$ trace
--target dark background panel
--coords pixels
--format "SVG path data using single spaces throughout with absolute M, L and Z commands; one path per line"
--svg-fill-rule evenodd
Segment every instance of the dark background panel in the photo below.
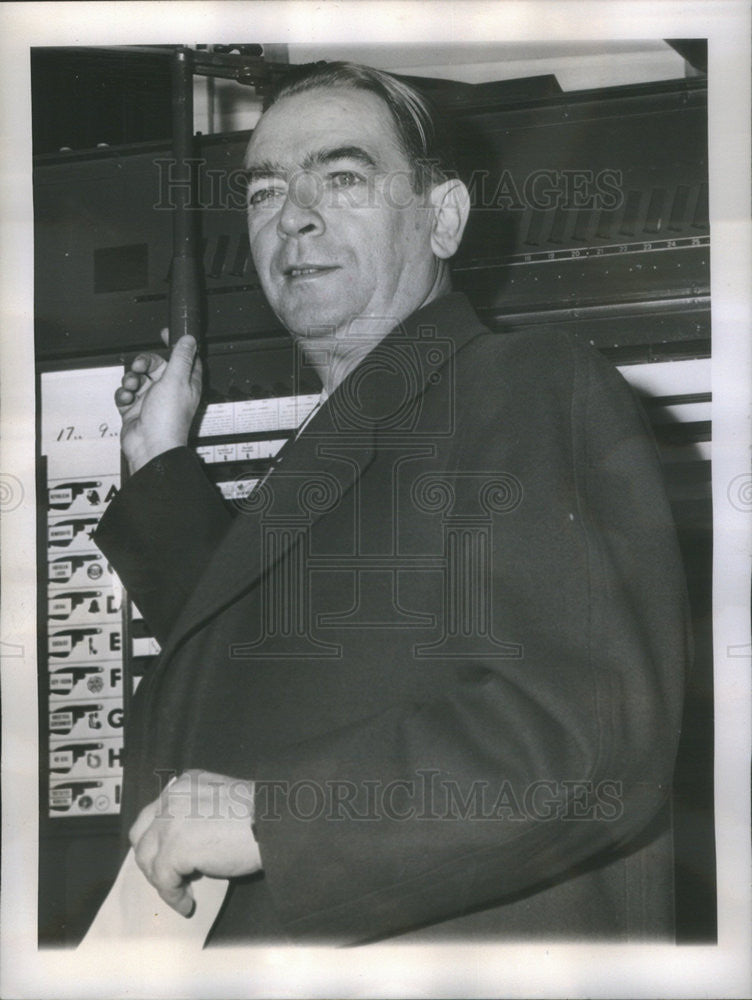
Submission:
M 454 266 L 456 283 L 490 322 L 568 307 L 591 307 L 705 298 L 709 295 L 707 175 L 705 90 L 695 81 L 563 96 L 462 113 L 460 126 L 468 131 L 462 173 L 474 180 L 474 205 L 468 232 Z M 164 142 L 37 157 L 35 168 L 37 352 L 44 358 L 106 350 L 138 349 L 151 345 L 166 320 L 171 248 L 170 144 Z M 207 340 L 285 336 L 260 289 L 247 246 L 240 169 L 248 132 L 197 141 L 201 259 L 204 265 Z M 549 179 L 528 189 L 527 180 L 543 171 Z M 652 326 L 644 324 L 643 343 L 651 342 Z M 709 327 L 702 330 L 709 353 Z

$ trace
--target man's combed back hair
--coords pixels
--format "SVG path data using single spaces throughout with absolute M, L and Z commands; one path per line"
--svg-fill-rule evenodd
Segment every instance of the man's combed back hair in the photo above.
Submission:
M 282 98 L 318 89 L 338 87 L 363 90 L 374 94 L 385 102 L 391 115 L 399 144 L 413 171 L 413 187 L 417 193 L 422 193 L 433 185 L 456 175 L 452 145 L 448 123 L 425 96 L 401 80 L 385 72 L 369 67 L 347 62 L 336 61 L 311 63 L 293 67 L 290 73 L 265 102 L 265 111 Z

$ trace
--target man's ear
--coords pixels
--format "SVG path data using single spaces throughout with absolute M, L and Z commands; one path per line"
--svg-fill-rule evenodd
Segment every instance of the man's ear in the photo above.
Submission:
M 441 259 L 450 259 L 458 249 L 467 221 L 470 205 L 469 193 L 464 183 L 458 179 L 449 179 L 434 186 L 430 193 L 430 200 L 434 214 L 431 236 L 431 244 L 434 254 Z

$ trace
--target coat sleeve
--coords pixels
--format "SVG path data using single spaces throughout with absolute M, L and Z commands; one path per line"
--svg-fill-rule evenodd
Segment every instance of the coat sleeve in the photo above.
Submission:
M 514 471 L 522 487 L 522 500 L 493 534 L 492 572 L 495 619 L 519 646 L 519 655 L 463 661 L 446 668 L 455 678 L 434 697 L 395 705 L 387 711 L 287 749 L 258 766 L 255 823 L 268 887 L 284 927 L 293 938 L 357 942 L 445 919 L 527 893 L 610 856 L 646 828 L 669 795 L 680 724 L 684 671 L 688 655 L 687 603 L 683 573 L 655 446 L 644 418 L 623 378 L 596 354 L 561 338 L 541 350 L 553 356 L 548 376 L 525 361 L 497 407 L 491 400 L 480 418 L 477 407 L 457 429 L 458 461 Z M 471 368 L 481 400 L 483 372 L 491 373 L 486 389 L 493 393 L 495 349 L 475 345 Z M 536 426 L 538 410 L 551 412 Z
M 94 536 L 95 542 L 112 565 L 159 642 L 163 643 L 187 598 L 198 580 L 209 557 L 233 520 L 216 490 L 204 475 L 198 459 L 188 448 L 176 448 L 157 456 L 130 478 L 104 514 Z

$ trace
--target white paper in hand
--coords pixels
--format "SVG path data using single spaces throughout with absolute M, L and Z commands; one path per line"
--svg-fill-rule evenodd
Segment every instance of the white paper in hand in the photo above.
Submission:
M 191 884 L 196 903 L 192 917 L 182 917 L 164 902 L 137 865 L 132 848 L 124 861 L 116 879 L 79 948 L 111 946 L 114 941 L 126 944 L 169 942 L 174 945 L 186 945 L 198 951 L 203 945 L 224 900 L 229 880 L 204 877 L 198 878 Z

